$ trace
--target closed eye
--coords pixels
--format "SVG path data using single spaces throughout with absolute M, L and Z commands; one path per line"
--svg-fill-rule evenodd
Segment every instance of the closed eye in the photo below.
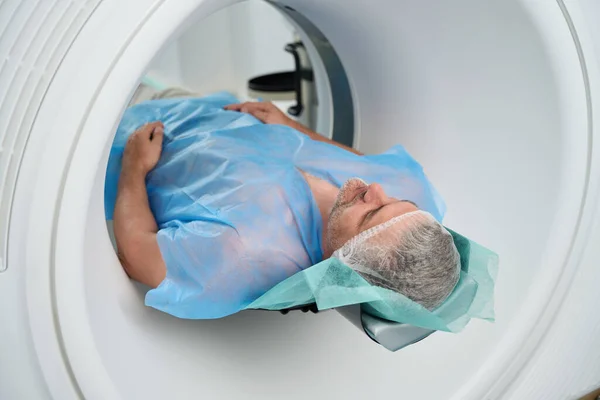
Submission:
M 395 204 L 395 203 L 389 203 L 391 204 L 383 205 L 365 214 L 359 225 L 359 227 L 361 227 L 374 217 L 381 210 L 388 205 Z M 419 207 L 413 202 L 409 200 L 400 200 L 396 203 L 408 203 L 411 204 L 417 208 Z
M 372 219 L 375 214 L 385 207 L 386 206 L 381 206 L 376 209 L 369 211 L 371 212 L 366 213 L 362 220 L 360 224 L 360 226 L 363 226 L 368 220 Z

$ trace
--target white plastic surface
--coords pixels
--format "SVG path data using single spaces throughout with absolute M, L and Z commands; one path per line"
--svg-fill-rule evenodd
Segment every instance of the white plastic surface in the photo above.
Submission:
M 115 398 L 388 398 L 400 395 L 410 398 L 563 398 L 599 383 L 597 339 L 575 340 L 574 328 L 594 334 L 600 324 L 593 281 L 598 278 L 596 240 L 598 185 L 598 117 L 599 79 L 592 38 L 576 2 L 499 0 L 488 2 L 463 0 L 433 5 L 409 0 L 382 2 L 380 7 L 364 1 L 288 0 L 284 1 L 311 19 L 333 43 L 345 67 L 354 91 L 360 148 L 371 153 L 400 142 L 417 156 L 449 203 L 448 225 L 496 250 L 501 255 L 496 324 L 473 321 L 461 335 L 437 334 L 396 354 L 375 345 L 337 313 L 280 316 L 276 313 L 249 312 L 219 321 L 181 321 L 143 307 L 143 292 L 126 278 L 111 247 L 103 219 L 102 182 L 110 141 L 120 115 L 139 78 L 162 45 L 193 21 L 233 2 L 220 0 L 104 0 L 99 3 L 58 1 L 50 5 L 10 0 L 0 3 L 0 83 L 0 111 L 1 175 L 19 179 L 0 181 L 0 216 L 3 230 L 10 212 L 9 241 L 0 245 L 9 269 L 0 274 L 0 398 L 110 399 Z M 23 61 L 40 59 L 48 74 L 36 82 Z M 25 43 L 39 31 L 52 45 L 26 47 Z M 49 58 L 36 57 L 33 49 L 47 51 L 60 48 Z M 566 345 L 574 349 L 565 360 Z

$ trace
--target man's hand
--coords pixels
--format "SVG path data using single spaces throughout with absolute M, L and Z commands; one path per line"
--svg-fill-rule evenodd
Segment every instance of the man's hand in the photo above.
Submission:
M 266 124 L 270 124 L 285 125 L 294 129 L 306 135 L 313 140 L 329 143 L 358 155 L 362 155 L 362 153 L 352 148 L 336 142 L 321 135 L 304 126 L 300 123 L 290 118 L 274 105 L 274 104 L 267 102 L 247 102 L 245 103 L 229 105 L 223 108 L 230 111 L 236 111 L 251 114 L 259 120 Z
M 158 121 L 144 125 L 132 134 L 129 138 L 125 147 L 122 164 L 123 172 L 137 172 L 146 175 L 155 167 L 159 160 L 162 150 L 162 145 L 164 133 L 164 125 Z
M 269 102 L 246 102 L 246 103 L 227 105 L 224 109 L 231 111 L 236 111 L 253 115 L 256 118 L 266 124 L 272 124 L 292 126 L 294 125 L 294 121 L 290 118 L 273 104 Z

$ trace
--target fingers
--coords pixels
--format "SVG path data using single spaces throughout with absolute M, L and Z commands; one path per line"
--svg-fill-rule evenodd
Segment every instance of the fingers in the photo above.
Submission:
M 225 107 L 225 110 L 236 111 L 249 114 L 260 120 L 261 122 L 266 123 L 269 116 L 269 114 L 272 110 L 273 104 L 268 102 L 247 102 L 243 103 L 230 105 Z
M 162 122 L 158 121 L 146 124 L 139 128 L 129 137 L 125 146 L 123 157 L 123 168 L 132 170 L 137 169 L 146 174 L 155 167 L 160 158 L 162 152 L 162 148 L 164 136 L 164 126 Z
M 244 103 L 240 103 L 238 104 L 233 104 L 225 106 L 224 109 L 230 111 L 237 111 L 239 112 L 243 104 Z
M 266 102 L 247 102 L 243 103 L 229 105 L 224 107 L 225 110 L 242 112 L 251 114 L 256 111 L 267 111 L 272 105 L 272 103 Z
M 163 123 L 159 121 L 148 123 L 139 128 L 134 134 L 132 138 L 137 137 L 141 138 L 143 140 L 148 140 L 153 141 L 154 137 L 158 135 L 162 136 L 164 133 L 164 127 Z
M 159 121 L 154 121 L 156 122 L 151 122 L 144 125 L 140 128 L 139 127 L 138 131 L 142 136 L 147 136 L 155 129 L 159 127 L 164 128 L 164 127 L 163 123 Z
M 151 134 L 150 138 L 149 139 L 158 146 L 161 148 L 164 137 L 164 129 L 161 125 L 154 130 L 153 135 Z
M 162 124 L 153 128 L 149 135 L 149 140 L 151 141 L 155 140 L 160 142 L 158 143 L 162 143 L 163 138 L 164 134 L 164 125 L 163 127 Z
M 268 118 L 269 114 L 267 111 L 257 110 L 251 114 L 259 120 L 264 123 L 266 123 Z

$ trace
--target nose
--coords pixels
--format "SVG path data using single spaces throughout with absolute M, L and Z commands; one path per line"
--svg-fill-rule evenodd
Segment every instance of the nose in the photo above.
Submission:
M 374 183 L 369 185 L 364 197 L 365 202 L 368 203 L 387 204 L 388 198 L 383 188 L 378 183 Z

